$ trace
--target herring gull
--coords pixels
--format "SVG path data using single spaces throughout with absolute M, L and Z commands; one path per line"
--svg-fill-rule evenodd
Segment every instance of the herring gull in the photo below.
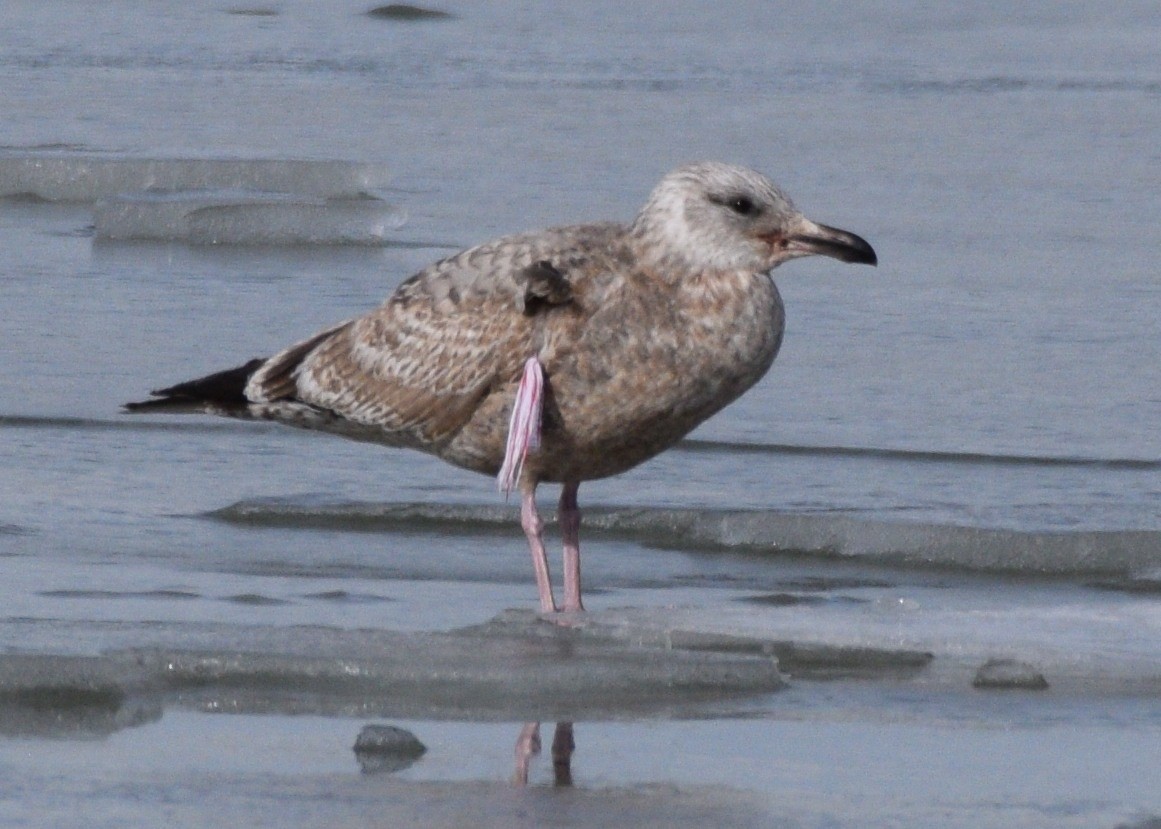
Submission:
M 383 444 L 424 450 L 460 467 L 499 477 L 501 489 L 521 491 L 521 523 L 531 548 L 542 612 L 582 611 L 577 490 L 581 482 L 619 474 L 664 451 L 754 385 L 770 368 L 782 341 L 785 309 L 769 272 L 788 259 L 819 254 L 850 263 L 877 264 L 876 253 L 860 236 L 808 220 L 768 178 L 752 170 L 713 161 L 682 166 L 664 176 L 630 224 L 609 222 L 560 227 L 501 238 L 443 259 L 409 278 L 377 309 L 316 334 L 270 357 L 160 390 L 150 400 L 126 405 L 133 412 L 201 412 L 278 422 Z M 558 513 L 563 545 L 563 606 L 556 607 L 534 493 L 541 482 L 562 483 Z

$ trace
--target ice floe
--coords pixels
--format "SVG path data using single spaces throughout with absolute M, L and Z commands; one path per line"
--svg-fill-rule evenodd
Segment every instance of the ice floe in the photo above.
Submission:
M 92 154 L 11 151 L 0 154 L 0 197 L 33 197 L 49 201 L 90 203 L 128 193 L 150 191 L 234 190 L 284 193 L 318 197 L 351 197 L 376 191 L 386 186 L 389 179 L 385 165 L 338 160 L 147 158 L 118 157 Z
M 95 235 L 98 240 L 149 240 L 205 245 L 384 245 L 405 221 L 405 212 L 377 195 L 389 180 L 383 166 L 344 161 L 253 159 L 141 159 L 37 152 L 0 154 L 0 198 L 31 198 L 54 202 L 92 203 Z
M 193 244 L 318 245 L 337 244 L 382 245 L 389 241 L 389 233 L 403 225 L 406 216 L 397 208 L 376 196 L 321 198 L 286 193 L 228 190 L 160 191 L 152 190 L 102 199 L 94 207 L 95 232 L 98 239 L 179 241 Z

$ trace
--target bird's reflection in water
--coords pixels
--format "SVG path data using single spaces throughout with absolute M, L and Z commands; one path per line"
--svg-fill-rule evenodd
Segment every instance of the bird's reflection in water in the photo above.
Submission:
M 575 747 L 573 728 L 573 722 L 558 722 L 555 727 L 551 749 L 554 786 L 572 786 L 571 760 Z M 515 767 L 514 782 L 518 785 L 527 785 L 529 778 L 529 769 L 532 758 L 541 752 L 540 722 L 528 722 L 522 728 L 515 744 Z

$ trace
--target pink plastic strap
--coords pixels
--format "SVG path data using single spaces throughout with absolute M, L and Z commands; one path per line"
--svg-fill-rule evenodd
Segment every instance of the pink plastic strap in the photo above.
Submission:
M 526 361 L 511 416 L 504 460 L 498 476 L 498 488 L 507 496 L 517 487 L 526 457 L 529 451 L 540 447 L 543 392 L 543 370 L 535 356 Z

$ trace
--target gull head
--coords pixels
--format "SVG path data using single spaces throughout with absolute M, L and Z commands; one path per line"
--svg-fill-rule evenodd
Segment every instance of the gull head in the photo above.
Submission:
M 767 177 L 749 168 L 717 162 L 704 162 L 683 166 L 667 174 L 658 184 L 631 226 L 631 235 L 640 244 L 642 254 L 658 271 L 671 273 L 674 266 L 694 273 L 709 270 L 742 270 L 764 274 L 788 259 L 823 254 L 849 263 L 877 264 L 877 256 L 869 244 L 857 235 L 809 220 L 796 209 L 790 199 Z

